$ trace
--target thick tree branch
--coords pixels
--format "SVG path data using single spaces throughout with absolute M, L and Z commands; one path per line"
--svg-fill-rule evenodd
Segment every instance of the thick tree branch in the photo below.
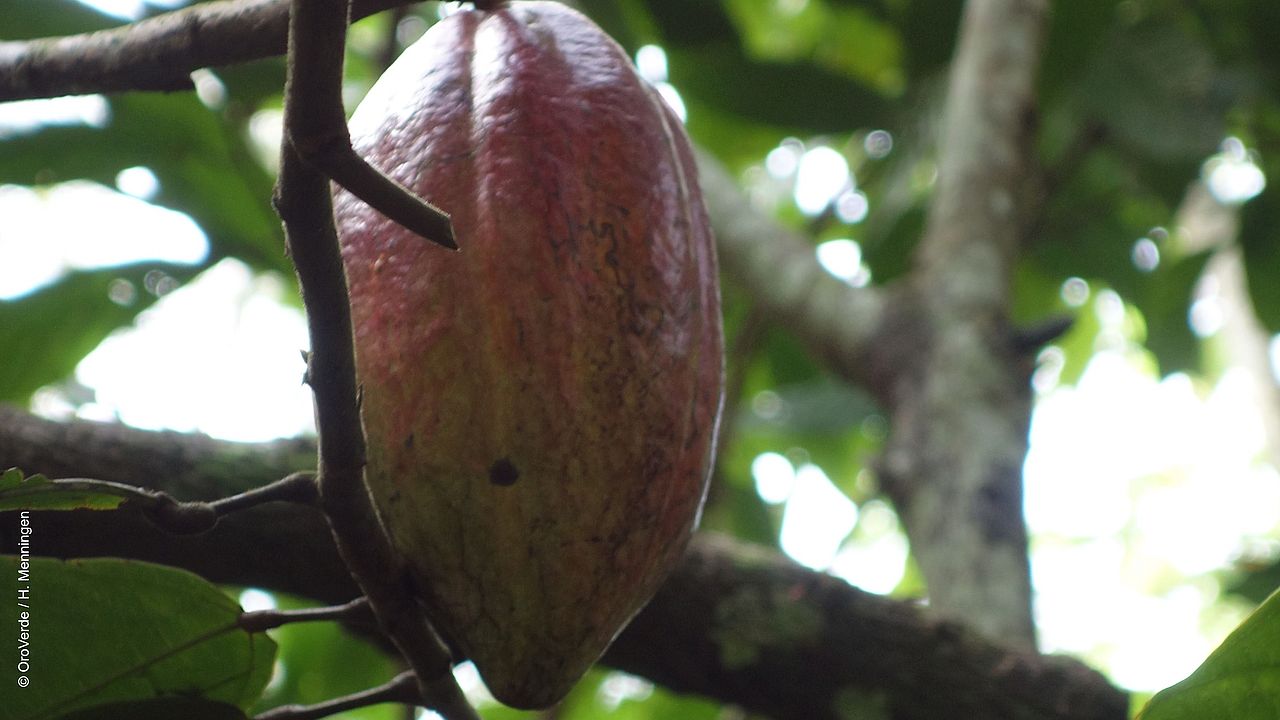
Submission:
M 224 0 L 194 6 L 121 27 L 86 34 L 40 40 L 0 42 L 0 101 L 78 94 L 135 90 L 182 90 L 191 88 L 190 72 L 200 68 L 229 65 L 284 54 L 289 14 L 289 0 Z M 409 4 L 417 0 L 353 0 L 351 17 L 358 19 L 392 7 Z
M 652 602 L 613 645 L 603 662 L 672 688 L 716 698 L 775 718 L 837 719 L 859 702 L 880 702 L 896 720 L 962 717 L 968 720 L 1023 719 L 1120 720 L 1127 715 L 1127 699 L 1098 674 L 1069 659 L 1043 657 L 1008 648 L 934 617 L 915 604 L 867 594 L 829 576 L 806 570 L 769 551 L 701 534 L 682 564 Z M 336 605 L 360 594 L 340 558 L 320 512 L 305 506 L 277 502 L 228 516 L 210 533 L 193 537 L 166 536 L 137 512 L 39 512 L 35 517 L 34 552 L 54 557 L 125 556 L 186 567 L 215 581 L 285 591 Z M 88 422 L 56 423 L 0 406 L 0 466 L 15 465 L 53 477 L 70 474 L 154 487 L 190 499 L 215 497 L 284 475 L 314 461 L 296 441 L 251 445 L 214 441 L 201 436 L 150 432 Z M 0 513 L 0 552 L 14 552 L 17 541 L 13 516 Z M 172 473 L 159 471 L 158 457 L 171 459 Z
M 1029 367 L 1009 320 L 1012 275 L 1024 214 L 1020 212 L 1021 188 L 1029 171 L 1035 102 L 1034 85 L 1048 7 L 1046 0 L 971 0 L 966 6 L 946 104 L 938 181 L 906 296 L 894 305 L 901 319 L 894 335 L 909 337 L 893 370 L 890 443 L 880 466 L 881 480 L 898 507 L 929 588 L 931 606 L 945 616 L 960 619 L 988 634 L 1029 648 L 1034 646 L 1026 531 L 1022 516 L 1022 470 L 1030 411 Z

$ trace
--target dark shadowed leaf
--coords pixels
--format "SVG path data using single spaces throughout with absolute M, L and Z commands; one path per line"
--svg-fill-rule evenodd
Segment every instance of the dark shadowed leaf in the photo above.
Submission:
M 1089 67 L 1081 82 L 1079 101 L 1088 115 L 1104 123 L 1116 139 L 1145 156 L 1163 162 L 1182 160 L 1202 161 L 1223 138 L 1225 112 L 1238 89 L 1234 80 L 1215 66 L 1215 60 L 1199 40 L 1172 24 L 1152 24 L 1114 33 L 1092 58 Z
M 148 700 L 111 703 L 83 709 L 60 716 L 56 720 L 248 720 L 244 711 L 234 705 L 197 698 L 168 697 Z
M 1280 255 L 1280 191 L 1269 189 L 1247 203 L 1242 210 L 1239 240 L 1244 254 L 1249 293 L 1258 319 L 1272 332 L 1280 332 Z M 1271 163 L 1269 169 L 1280 171 L 1280 163 Z

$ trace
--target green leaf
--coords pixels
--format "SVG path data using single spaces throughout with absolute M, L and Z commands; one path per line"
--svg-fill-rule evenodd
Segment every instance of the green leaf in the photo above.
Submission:
M 17 40 L 94 31 L 120 24 L 120 22 L 73 0 L 42 0 L 38 3 L 27 0 L 0 0 L 0 17 L 4 17 L 4 23 L 0 25 L 0 38 L 7 40 Z
M 5 626 L 21 629 L 19 612 L 29 613 L 30 668 L 24 673 L 31 685 L 22 692 L 6 694 L 6 717 L 15 720 L 54 718 L 72 711 L 109 703 L 178 696 L 227 703 L 246 709 L 258 698 L 271 675 L 275 644 L 265 635 L 245 633 L 236 626 L 240 607 L 217 587 L 186 571 L 153 564 L 115 559 L 61 561 L 47 558 L 23 559 L 0 556 L 0 594 L 11 599 L 2 615 Z M 18 644 L 6 643 L 2 662 L 12 672 L 17 666 Z
M 1049 28 L 1044 59 L 1040 66 L 1039 83 L 1044 95 L 1049 96 L 1067 84 L 1078 79 L 1082 69 L 1087 68 L 1089 59 L 1108 38 L 1110 29 L 1116 21 L 1116 6 L 1120 0 L 1074 0 L 1054 7 L 1052 20 L 1049 24 Z
M 824 69 L 842 74 L 867 86 L 889 94 L 902 88 L 902 42 L 897 30 L 866 7 L 834 4 L 824 0 L 811 0 L 798 7 L 785 7 L 771 0 L 728 0 L 725 4 L 752 58 L 773 61 L 806 61 Z
M 0 402 L 24 403 L 37 388 L 67 377 L 83 357 L 95 348 L 111 331 L 132 321 L 136 315 L 154 303 L 156 296 L 144 288 L 155 287 L 147 278 L 157 272 L 184 281 L 195 273 L 190 267 L 161 263 L 143 263 L 138 265 L 70 274 L 57 283 L 12 300 L 0 300 L 0 360 Z M 110 290 L 121 283 L 133 289 L 131 302 L 119 303 L 111 299 Z
M 89 481 L 93 485 L 87 486 L 77 482 L 68 483 L 50 480 L 39 473 L 25 478 L 19 468 L 11 468 L 0 475 L 0 511 L 13 510 L 68 510 L 83 509 L 106 510 L 116 509 L 130 494 L 122 491 L 128 486 L 111 487 L 113 484 Z M 135 488 L 127 488 L 132 493 L 139 493 Z
M 1164 162 L 1182 160 L 1201 161 L 1213 151 L 1225 133 L 1224 116 L 1236 92 L 1235 83 L 1215 66 L 1215 59 L 1197 38 L 1170 22 L 1147 24 L 1116 33 L 1092 56 L 1092 63 L 1081 81 L 1078 100 L 1086 113 L 1104 122 L 1114 138 L 1150 159 Z
M 723 42 L 700 46 L 667 48 L 671 82 L 683 94 L 722 113 L 736 115 L 756 123 L 780 127 L 799 134 L 837 132 L 859 127 L 883 127 L 891 121 L 888 103 L 882 95 L 844 76 L 805 62 L 766 62 L 748 59 L 736 44 Z
M 849 75 L 804 59 L 770 60 L 748 56 L 733 22 L 720 3 L 664 0 L 647 3 L 648 13 L 659 33 L 668 57 L 670 81 L 686 99 L 691 108 L 696 102 L 724 115 L 736 115 L 752 123 L 778 127 L 795 134 L 845 131 L 854 127 L 880 127 L 888 124 L 889 104 L 885 97 L 865 83 L 851 79 Z
M 1269 720 L 1280 716 L 1280 595 L 1273 595 L 1251 615 L 1186 679 L 1156 694 L 1139 715 L 1139 720 L 1203 720 L 1207 718 L 1226 720 Z
M 230 704 L 196 698 L 168 697 L 139 701 L 130 701 L 104 704 L 72 712 L 58 717 L 57 720 L 119 720 L 123 718 L 130 720 L 174 720 L 178 718 L 185 720 L 247 720 L 245 713 L 239 708 Z
M 892 13 L 903 37 L 902 43 L 905 53 L 904 61 L 907 74 L 911 81 L 927 80 L 941 72 L 949 63 L 953 55 L 963 3 L 956 0 L 934 0 L 930 1 L 896 2 L 892 4 L 897 6 Z

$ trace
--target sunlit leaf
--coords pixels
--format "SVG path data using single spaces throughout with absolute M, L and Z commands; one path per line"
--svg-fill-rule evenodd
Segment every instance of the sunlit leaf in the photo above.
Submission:
M 776 61 L 807 61 L 825 69 L 844 74 L 868 86 L 890 94 L 900 90 L 903 83 L 901 65 L 903 51 L 901 39 L 896 29 L 866 7 L 814 0 L 801 4 L 787 5 L 766 0 L 730 0 L 724 4 L 751 57 Z
M 112 559 L 70 560 L 30 559 L 29 572 L 20 573 L 18 557 L 0 557 L 0 593 L 11 599 L 4 612 L 8 627 L 19 628 L 17 611 L 29 612 L 31 653 L 30 687 L 19 693 L 6 693 L 6 717 L 15 720 L 47 718 L 106 703 L 132 701 L 179 695 L 247 707 L 257 699 L 271 674 L 274 645 L 265 635 L 245 633 L 235 625 L 241 608 L 215 586 L 185 571 L 141 562 Z M 16 668 L 17 644 L 6 644 L 5 667 Z M 21 607 L 14 598 L 30 607 Z
M 39 474 L 25 477 L 20 469 L 10 468 L 0 475 L 0 511 L 11 510 L 64 510 L 87 509 L 108 510 L 117 508 L 128 496 L 123 490 L 126 486 L 119 486 L 111 492 L 106 483 L 98 483 L 96 487 L 85 487 L 79 484 L 74 485 L 60 484 Z
M 1200 667 L 1184 680 L 1156 694 L 1139 716 L 1139 720 L 1203 720 L 1207 718 L 1220 718 L 1224 720 L 1270 720 L 1280 715 L 1280 596 L 1273 595 L 1228 636 Z

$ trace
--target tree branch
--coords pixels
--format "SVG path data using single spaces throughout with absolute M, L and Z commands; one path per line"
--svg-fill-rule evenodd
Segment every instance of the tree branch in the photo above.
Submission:
M 344 561 L 367 598 L 380 624 L 415 672 L 423 700 L 448 720 L 473 720 L 477 717 L 453 680 L 450 654 L 407 589 L 403 564 L 388 540 L 364 483 L 365 447 L 358 400 L 349 301 L 334 220 L 329 179 L 302 162 L 292 139 L 313 136 L 326 130 L 323 118 L 336 116 L 346 135 L 341 102 L 342 61 L 349 8 L 348 0 L 294 0 L 289 25 L 289 64 L 285 95 L 285 133 L 275 203 L 285 226 L 286 241 L 299 278 L 311 341 L 307 377 L 314 393 L 319 444 L 320 502 Z
M 282 706 L 256 716 L 255 720 L 316 720 L 343 712 L 383 703 L 394 702 L 413 704 L 420 701 L 414 675 L 409 671 L 397 676 L 383 685 L 350 695 L 309 706 Z
M 1020 212 L 1021 190 L 1029 171 L 1035 102 L 1034 87 L 1047 11 L 1046 0 L 969 0 L 950 77 L 937 187 L 909 281 L 909 295 L 895 303 L 902 349 L 894 366 L 890 440 L 878 472 L 902 517 L 929 588 L 930 605 L 945 616 L 961 619 L 988 635 L 1034 648 L 1026 531 L 1022 516 L 1022 470 L 1030 412 L 1029 364 L 1010 322 L 1011 281 L 1024 214 Z
M 932 617 L 915 603 L 866 594 L 832 577 L 806 570 L 770 551 L 701 534 L 664 588 L 607 652 L 604 664 L 647 677 L 674 690 L 705 695 L 776 718 L 837 719 L 856 701 L 877 697 L 895 720 L 960 717 L 972 720 L 1002 719 L 1121 720 L 1127 714 L 1127 699 L 1096 673 L 1069 659 L 1043 657 L 1009 648 Z M 225 517 L 211 533 L 192 537 L 168 537 L 136 512 L 36 512 L 34 552 L 55 557 L 122 556 L 185 567 L 214 581 L 284 591 L 336 605 L 359 595 L 319 512 L 305 505 L 271 503 Z M 150 432 L 90 422 L 56 423 L 0 406 L 0 466 L 16 465 L 54 477 L 64 473 L 152 487 L 189 499 L 215 497 L 285 475 L 314 460 L 297 441 L 249 445 L 217 441 L 201 436 Z M 13 515 L 0 513 L 0 552 L 14 552 L 18 540 Z M 173 473 L 155 472 L 161 457 L 173 464 Z
M 23 41 L 0 42 L 0 101 L 78 94 L 135 90 L 191 90 L 190 72 L 200 68 L 229 65 L 284 54 L 289 14 L 289 0 L 224 0 L 204 3 L 117 28 L 66 37 Z M 409 4 L 417 0 L 353 0 L 351 17 L 358 19 L 392 7 Z

